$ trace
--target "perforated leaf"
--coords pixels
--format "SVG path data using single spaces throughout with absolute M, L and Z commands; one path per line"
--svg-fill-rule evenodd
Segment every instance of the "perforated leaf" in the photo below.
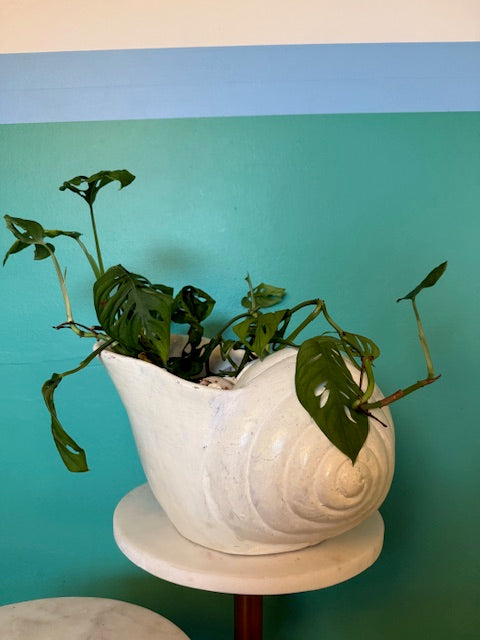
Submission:
M 276 305 L 285 297 L 286 291 L 284 288 L 274 286 L 263 283 L 258 285 L 243 298 L 241 302 L 242 306 L 248 309 L 257 308 L 267 308 Z M 246 281 L 250 281 L 248 277 Z M 252 291 L 253 293 L 253 301 L 252 298 Z
M 176 296 L 174 301 L 172 315 L 172 321 L 179 324 L 199 325 L 210 315 L 215 304 L 215 300 L 204 291 L 198 288 L 191 286 L 184 286 Z
M 368 417 L 363 413 L 351 409 L 352 404 L 359 395 L 360 391 L 345 363 L 340 351 L 342 345 L 339 339 L 329 336 L 320 336 L 305 341 L 299 349 L 296 367 L 295 382 L 298 399 L 328 439 L 354 462 L 368 435 Z
M 73 472 L 81 472 L 88 471 L 85 452 L 66 432 L 58 418 L 54 401 L 54 394 L 58 386 L 63 379 L 63 375 L 54 373 L 51 378 L 44 383 L 42 388 L 42 392 L 44 400 L 51 417 L 51 429 L 56 447 L 66 467 Z
M 341 335 L 341 340 L 347 347 L 347 351 L 353 351 L 353 354 L 359 357 L 369 357 L 373 360 L 380 356 L 380 350 L 376 344 L 371 339 L 361 335 L 348 332 L 343 332 Z
M 54 245 L 46 241 L 46 238 L 55 238 L 61 236 L 66 236 L 78 240 L 81 235 L 79 232 L 72 231 L 54 230 L 44 229 L 41 224 L 33 220 L 19 218 L 6 215 L 4 216 L 7 227 L 17 239 L 8 250 L 4 257 L 3 264 L 5 264 L 10 255 L 17 253 L 31 246 L 34 246 L 34 260 L 41 260 L 48 258 L 55 249 Z
M 92 206 L 100 189 L 114 181 L 119 181 L 121 190 L 135 180 L 135 176 L 127 170 L 121 170 L 101 171 L 90 176 L 79 175 L 65 182 L 59 188 L 61 191 L 68 190 L 82 197 Z
M 269 353 L 268 346 L 271 340 L 277 332 L 286 312 L 285 310 L 280 310 L 275 312 L 263 313 L 259 312 L 254 316 L 250 316 L 238 324 L 233 326 L 233 330 L 244 346 L 245 346 L 261 359 Z
M 159 356 L 163 364 L 167 362 L 170 339 L 170 324 L 172 297 L 164 286 L 151 284 L 145 277 L 130 272 L 121 265 L 117 265 L 107 270 L 94 284 L 94 303 L 99 323 L 107 334 L 133 353 L 151 351 Z

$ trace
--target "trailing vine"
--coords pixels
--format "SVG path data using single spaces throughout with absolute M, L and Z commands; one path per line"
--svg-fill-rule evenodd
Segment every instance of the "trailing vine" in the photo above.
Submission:
M 204 323 L 214 310 L 215 300 L 201 289 L 188 284 L 175 294 L 173 287 L 153 283 L 143 276 L 129 271 L 119 264 L 105 269 L 95 217 L 94 203 L 100 190 L 112 182 L 118 182 L 121 189 L 131 184 L 136 177 L 126 170 L 99 171 L 91 176 L 77 176 L 63 183 L 59 190 L 69 191 L 80 197 L 87 204 L 94 240 L 94 255 L 87 250 L 78 231 L 47 230 L 39 222 L 5 215 L 6 226 L 16 239 L 4 257 L 4 264 L 14 254 L 32 246 L 35 260 L 51 259 L 65 306 L 66 320 L 54 328 L 72 330 L 79 338 L 93 338 L 96 342 L 93 352 L 72 370 L 53 374 L 42 386 L 43 397 L 51 418 L 51 429 L 55 444 L 69 471 L 88 471 L 85 452 L 64 429 L 57 414 L 53 395 L 63 379 L 83 369 L 105 349 L 148 361 L 184 379 L 195 381 L 211 374 L 211 359 L 214 351 L 219 350 L 226 366 L 220 375 L 236 376 L 251 362 L 286 347 L 298 349 L 295 382 L 298 399 L 325 435 L 354 463 L 368 435 L 369 416 L 379 420 L 371 411 L 392 403 L 437 380 L 416 301 L 418 294 L 426 288 L 433 286 L 445 272 L 446 262 L 436 267 L 411 291 L 399 300 L 410 300 L 417 323 L 419 337 L 427 368 L 427 376 L 379 400 L 371 400 L 375 389 L 374 362 L 381 354 L 377 345 L 367 337 L 346 331 L 332 318 L 323 299 L 317 298 L 301 302 L 294 307 L 271 310 L 281 304 L 286 294 L 285 289 L 264 283 L 253 286 L 250 276 L 246 276 L 247 292 L 240 302 L 243 310 L 235 315 L 209 340 L 205 339 Z M 84 255 L 93 273 L 93 302 L 99 325 L 89 327 L 75 321 L 64 271 L 59 263 L 52 239 L 72 239 Z M 170 352 L 172 325 L 184 326 L 187 339 L 180 355 L 172 356 Z M 325 324 L 325 330 L 315 337 L 299 342 L 302 331 L 321 318 Z M 359 373 L 357 383 L 347 363 Z M 232 355 L 240 351 L 242 355 L 239 361 Z

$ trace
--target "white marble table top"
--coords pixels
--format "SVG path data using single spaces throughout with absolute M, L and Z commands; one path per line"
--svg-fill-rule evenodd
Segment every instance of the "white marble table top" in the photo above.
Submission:
M 293 593 L 319 589 L 337 584 L 357 575 L 373 564 L 380 554 L 383 545 L 384 527 L 380 514 L 376 512 L 353 530 L 303 550 L 264 556 L 248 556 L 230 555 L 207 549 L 189 541 L 179 534 L 170 522 L 150 491 L 148 485 L 142 485 L 129 493 L 119 502 L 114 515 L 114 537 L 121 551 L 135 564 L 151 574 L 177 584 L 209 591 L 238 594 L 267 595 Z
M 7 605 L 0 607 L 0 639 L 7 640 L 188 640 L 187 636 L 175 625 L 166 619 L 150 610 L 131 604 L 111 599 L 80 597 L 63 597 L 34 600 Z

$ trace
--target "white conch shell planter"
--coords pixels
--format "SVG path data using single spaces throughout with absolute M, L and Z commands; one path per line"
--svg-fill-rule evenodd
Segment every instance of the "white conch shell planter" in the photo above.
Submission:
M 198 544 L 223 552 L 241 554 L 267 554 L 293 550 L 316 544 L 353 528 L 375 511 L 386 497 L 394 471 L 394 431 L 388 407 L 374 412 L 387 427 L 370 418 L 370 433 L 354 466 L 349 459 L 332 445 L 300 404 L 296 396 L 294 378 L 297 350 L 286 348 L 246 367 L 231 390 L 222 390 L 183 380 L 147 362 L 105 351 L 101 355 L 101 359 L 114 383 L 128 413 L 141 461 L 151 490 L 173 524 L 183 536 Z

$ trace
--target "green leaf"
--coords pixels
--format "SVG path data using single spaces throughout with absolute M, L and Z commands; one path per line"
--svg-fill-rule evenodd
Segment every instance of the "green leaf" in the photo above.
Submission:
M 166 367 L 169 372 L 176 376 L 187 380 L 191 380 L 199 377 L 202 373 L 204 369 L 204 362 L 195 357 L 197 352 L 176 357 L 169 358 Z
M 172 317 L 172 322 L 179 324 L 200 325 L 211 313 L 215 304 L 215 300 L 202 290 L 192 286 L 184 286 L 176 296 L 173 304 Z
M 122 170 L 114 170 L 110 171 L 106 170 L 98 172 L 88 177 L 81 175 L 64 182 L 59 188 L 61 191 L 68 190 L 82 197 L 92 206 L 99 191 L 104 187 L 114 181 L 118 181 L 121 189 L 129 185 L 136 177 L 128 171 L 124 169 Z M 81 188 L 82 185 L 87 187 Z
M 19 252 L 30 246 L 35 246 L 34 257 L 35 260 L 42 260 L 48 258 L 55 249 L 53 244 L 46 242 L 45 238 L 55 238 L 60 236 L 64 236 L 79 240 L 81 233 L 74 231 L 52 230 L 44 229 L 42 225 L 35 221 L 13 217 L 6 215 L 5 219 L 7 227 L 17 239 L 10 248 L 4 257 L 3 264 L 5 264 L 9 256 Z
M 204 332 L 204 329 L 201 323 L 209 316 L 215 304 L 215 300 L 202 290 L 191 286 L 185 286 L 176 296 L 173 303 L 172 318 L 172 322 L 179 324 L 189 324 L 188 336 L 188 340 L 182 351 L 180 370 L 183 372 L 182 377 L 186 377 L 187 373 L 191 371 L 191 375 L 194 376 L 201 372 L 204 362 L 200 362 L 201 355 L 196 348 L 201 344 Z M 169 361 L 172 372 L 175 373 L 173 367 L 178 366 L 173 364 L 175 358 Z
M 403 297 L 397 299 L 397 302 L 405 299 L 414 300 L 420 291 L 426 288 L 434 286 L 446 270 L 448 263 L 445 261 L 436 267 L 423 279 L 421 283 L 406 295 Z
M 44 232 L 46 237 L 53 238 L 60 236 L 65 236 L 70 237 L 74 239 L 78 239 L 83 235 L 79 232 L 72 231 L 54 230 L 49 230 L 45 229 Z
M 173 288 L 166 285 L 160 284 L 153 284 L 152 286 L 158 291 L 165 293 L 165 294 L 170 297 L 174 297 L 173 296 L 174 289 Z
M 55 252 L 55 247 L 51 243 L 47 243 L 44 245 L 39 244 L 35 245 L 34 258 L 36 260 L 42 260 L 51 257 L 51 253 Z
M 10 215 L 5 215 L 4 217 L 7 227 L 18 240 L 27 245 L 44 244 L 45 232 L 41 224 L 36 221 L 8 216 Z
M 10 255 L 17 253 L 30 246 L 34 246 L 34 260 L 42 260 L 48 258 L 56 250 L 52 244 L 45 241 L 46 232 L 38 222 L 31 220 L 13 217 L 6 215 L 5 219 L 7 227 L 17 239 L 5 255 L 3 262 L 4 266 Z
M 186 379 L 192 379 L 200 376 L 204 368 L 207 355 L 201 345 L 204 332 L 204 328 L 201 323 L 209 316 L 215 304 L 215 300 L 202 290 L 192 286 L 184 286 L 174 299 L 172 311 L 172 322 L 179 324 L 189 324 L 188 339 L 182 350 L 181 355 L 169 358 L 167 362 L 167 369 L 173 374 Z
M 282 301 L 286 294 L 286 289 L 262 283 L 261 283 L 252 290 L 248 292 L 241 302 L 242 306 L 248 309 L 259 308 L 267 308 L 275 305 Z M 249 281 L 249 277 L 247 277 L 247 281 Z M 253 294 L 253 301 L 252 298 L 252 292 Z
M 343 332 L 341 335 L 341 341 L 345 343 L 347 347 L 346 350 L 349 356 L 351 355 L 351 351 L 353 351 L 353 355 L 357 356 L 361 358 L 368 357 L 373 360 L 378 358 L 380 355 L 380 349 L 372 340 L 364 336 L 347 332 Z
M 265 357 L 269 352 L 268 345 L 279 329 L 279 326 L 286 313 L 285 309 L 274 312 L 270 312 L 265 314 L 259 312 L 254 316 L 250 316 L 238 324 L 233 326 L 232 329 L 246 348 L 251 351 L 261 359 Z
M 54 394 L 65 374 L 60 374 L 54 373 L 51 378 L 44 383 L 42 387 L 42 392 L 45 403 L 51 417 L 51 429 L 55 444 L 60 455 L 66 467 L 73 472 L 83 472 L 88 471 L 85 452 L 65 431 L 58 418 L 54 402 Z
M 107 270 L 94 284 L 94 304 L 99 322 L 103 329 L 109 336 L 134 353 L 138 353 L 151 351 L 160 357 L 162 364 L 166 364 L 169 352 L 172 297 L 166 293 L 163 285 L 153 285 L 145 277 L 129 272 L 119 264 Z
M 7 261 L 8 257 L 13 254 L 17 253 L 30 246 L 30 244 L 23 242 L 19 240 L 16 240 L 12 245 L 5 255 L 3 260 L 3 264 L 4 266 Z
M 65 431 L 58 418 L 54 401 L 54 394 L 60 383 L 64 378 L 82 370 L 100 354 L 105 349 L 111 346 L 114 341 L 110 339 L 98 344 L 95 348 L 76 368 L 64 372 L 60 374 L 54 372 L 50 379 L 45 382 L 42 387 L 42 392 L 45 403 L 51 417 L 51 429 L 55 444 L 60 455 L 64 463 L 69 470 L 75 472 L 81 472 L 88 471 L 86 460 L 85 452 Z
M 223 339 L 225 340 L 221 340 L 219 345 L 220 349 L 220 353 L 222 360 L 226 361 L 229 357 L 231 352 L 235 347 L 236 343 L 236 341 L 231 339 Z
M 305 341 L 300 348 L 297 357 L 295 380 L 297 395 L 300 402 L 329 440 L 354 462 L 368 435 L 368 417 L 363 413 L 350 408 L 361 392 L 354 380 L 340 352 L 342 345 L 340 340 L 331 336 L 320 336 Z

